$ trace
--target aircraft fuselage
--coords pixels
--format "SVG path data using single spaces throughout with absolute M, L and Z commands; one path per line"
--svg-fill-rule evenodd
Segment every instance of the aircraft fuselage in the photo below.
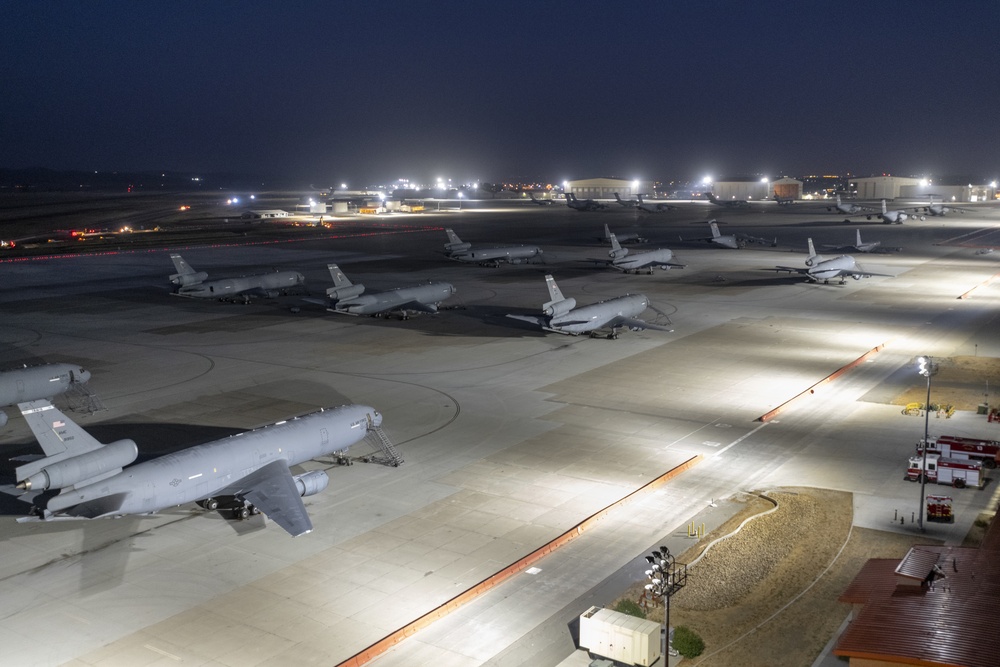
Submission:
M 300 273 L 291 271 L 281 271 L 272 273 L 250 276 L 209 281 L 182 287 L 175 293 L 180 296 L 196 298 L 221 299 L 230 299 L 236 296 L 252 292 L 259 292 L 263 294 L 278 294 L 304 284 L 304 278 Z
M 92 518 L 154 512 L 165 508 L 220 495 L 237 495 L 243 490 L 239 482 L 260 468 L 280 459 L 290 466 L 321 456 L 345 450 L 365 437 L 370 425 L 381 425 L 381 416 L 374 408 L 360 405 L 349 405 L 317 412 L 186 449 L 125 468 L 118 474 L 77 489 L 69 489 L 48 499 L 43 505 L 48 511 Z
M 617 317 L 634 318 L 641 314 L 648 308 L 649 302 L 647 296 L 640 294 L 633 294 L 620 297 L 576 308 L 565 314 L 551 318 L 547 328 L 556 331 L 565 333 L 576 334 L 592 332 L 605 326 Z
M 524 245 L 522 246 L 502 246 L 490 248 L 475 248 L 451 254 L 450 258 L 458 261 L 470 263 L 497 263 L 504 262 L 514 264 L 518 264 L 539 255 L 541 251 L 537 246 Z
M 398 310 L 407 304 L 416 303 L 432 306 L 444 301 L 455 293 L 455 289 L 450 283 L 429 283 L 423 285 L 393 289 L 388 291 L 362 295 L 337 301 L 332 309 L 336 312 L 341 312 L 358 315 L 371 315 Z

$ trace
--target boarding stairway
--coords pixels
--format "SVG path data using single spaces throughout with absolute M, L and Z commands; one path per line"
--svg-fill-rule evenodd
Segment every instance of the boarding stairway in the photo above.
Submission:
M 394 467 L 397 467 L 404 462 L 392 443 L 380 426 L 370 424 L 368 430 L 368 434 L 373 434 L 376 446 L 381 450 L 381 454 L 364 458 L 366 462 L 373 462 Z
M 72 382 L 69 387 L 66 394 L 68 401 L 70 410 L 77 412 L 85 412 L 91 414 L 101 411 L 108 410 L 101 399 L 84 384 L 77 382 Z

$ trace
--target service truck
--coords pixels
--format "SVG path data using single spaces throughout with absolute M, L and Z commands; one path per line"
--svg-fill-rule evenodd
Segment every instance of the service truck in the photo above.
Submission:
M 928 439 L 928 454 L 937 454 L 947 458 L 970 459 L 980 460 L 986 468 L 994 468 L 1000 460 L 1000 441 L 956 436 L 942 435 Z M 922 438 L 916 445 L 918 455 L 922 452 L 924 441 Z
M 651 666 L 660 656 L 661 624 L 596 606 L 592 606 L 580 616 L 579 641 L 580 647 L 586 649 L 593 656 L 609 658 L 619 663 L 647 667 Z
M 966 459 L 950 458 L 928 453 L 926 457 L 926 481 L 941 484 L 949 484 L 957 488 L 972 486 L 982 488 L 984 481 L 982 462 L 972 459 Z M 909 462 L 906 479 L 913 481 L 920 481 L 924 460 L 923 455 L 909 457 Z

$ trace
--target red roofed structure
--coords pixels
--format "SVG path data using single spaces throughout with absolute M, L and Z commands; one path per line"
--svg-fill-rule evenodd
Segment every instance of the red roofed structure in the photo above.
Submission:
M 900 665 L 914 665 L 930 667 L 997 667 L 1000 662 L 1000 529 L 994 520 L 979 548 L 922 545 L 913 547 L 901 561 L 890 559 L 870 559 L 839 600 L 854 605 L 851 623 L 839 638 L 833 651 L 835 655 L 849 658 L 851 667 L 884 667 Z

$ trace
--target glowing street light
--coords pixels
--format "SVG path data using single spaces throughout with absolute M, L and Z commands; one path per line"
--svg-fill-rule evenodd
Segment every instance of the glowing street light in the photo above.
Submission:
M 461 210 L 462 206 L 462 201 L 464 197 L 464 193 L 462 192 L 458 192 L 457 194 L 459 202 L 459 204 L 458 209 Z
M 922 452 L 922 458 L 920 482 L 920 504 L 918 508 L 918 526 L 920 530 L 924 530 L 923 521 L 925 497 L 925 487 L 927 476 L 927 452 L 929 441 L 929 420 L 931 385 L 931 376 L 937 372 L 937 365 L 933 363 L 930 356 L 922 356 L 918 358 L 918 374 L 925 376 L 927 380 L 927 389 L 925 407 L 925 425 Z
M 666 546 L 661 546 L 644 558 L 651 567 L 644 572 L 649 580 L 644 589 L 652 595 L 661 598 L 664 606 L 664 628 L 662 646 L 662 653 L 664 657 L 664 665 L 668 664 L 668 654 L 674 654 L 669 642 L 669 634 L 670 630 L 669 621 L 670 597 L 682 588 L 686 583 L 687 575 L 686 564 L 677 565 L 674 557 Z

